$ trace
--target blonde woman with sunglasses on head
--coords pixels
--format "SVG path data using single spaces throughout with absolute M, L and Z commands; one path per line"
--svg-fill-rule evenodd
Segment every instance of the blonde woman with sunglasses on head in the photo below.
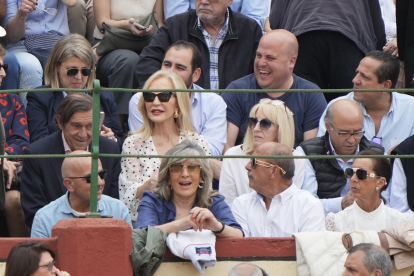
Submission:
M 383 229 L 402 222 L 413 221 L 414 217 L 407 213 L 402 213 L 385 205 L 386 203 L 380 194 L 387 189 L 392 173 L 392 168 L 389 160 L 384 158 L 370 158 L 369 155 L 377 155 L 379 152 L 372 150 L 363 150 L 357 154 L 365 156 L 367 158 L 356 158 L 351 168 L 345 169 L 345 176 L 350 182 L 350 193 L 356 199 L 352 205 L 337 213 L 330 213 L 325 217 L 326 229 L 330 231 L 346 232 L 357 231 L 374 231 L 379 232 Z
M 257 146 L 265 142 L 277 142 L 286 146 L 291 149 L 293 155 L 301 155 L 293 149 L 295 138 L 294 115 L 283 101 L 277 100 L 263 99 L 251 109 L 248 121 L 249 126 L 245 136 L 243 144 L 233 147 L 226 151 L 225 155 L 251 155 Z M 231 205 L 235 198 L 252 191 L 250 187 L 245 166 L 250 160 L 246 158 L 234 159 L 224 158 L 221 171 L 219 187 L 220 193 L 224 195 L 228 204 Z M 300 189 L 303 183 L 305 160 L 301 159 L 295 159 L 295 175 L 293 179 L 294 184 Z
M 138 108 L 143 117 L 143 126 L 136 132 L 125 140 L 122 153 L 133 155 L 164 155 L 169 149 L 187 139 L 197 142 L 202 147 L 206 154 L 210 155 L 208 144 L 204 137 L 198 134 L 192 127 L 190 98 L 186 92 L 144 92 L 138 103 Z M 133 224 L 137 218 L 137 210 L 144 191 L 154 189 L 156 186 L 159 168 L 161 162 L 161 158 L 146 158 L 124 157 L 121 162 L 121 173 L 119 179 L 119 186 L 120 200 L 126 204 L 129 210 Z M 188 90 L 181 77 L 174 73 L 160 70 L 152 75 L 144 85 L 143 89 L 177 89 Z

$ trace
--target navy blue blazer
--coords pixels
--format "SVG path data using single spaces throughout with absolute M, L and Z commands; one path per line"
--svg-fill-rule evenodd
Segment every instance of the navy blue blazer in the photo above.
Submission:
M 28 103 L 26 111 L 30 136 L 30 142 L 32 143 L 57 131 L 59 127 L 55 124 L 54 120 L 58 107 L 64 97 L 61 91 L 55 92 L 38 92 L 28 93 L 27 98 Z M 124 136 L 121 128 L 119 122 L 116 106 L 114 99 L 113 93 L 109 91 L 102 91 L 100 94 L 100 110 L 105 112 L 104 125 L 110 128 L 118 139 L 118 144 L 121 150 L 124 140 Z M 41 86 L 36 89 L 49 88 L 51 86 Z
M 39 159 L 25 158 L 23 164 L 20 190 L 21 194 L 21 203 L 25 214 L 26 224 L 31 227 L 35 213 L 44 206 L 65 194 L 67 190 L 63 184 L 63 180 L 61 172 L 61 167 L 63 162 L 63 158 L 43 158 Z M 64 154 L 64 148 L 62 138 L 62 131 L 59 130 L 52 134 L 37 141 L 30 145 L 24 150 L 24 154 Z M 103 194 L 119 199 L 118 178 L 121 171 L 120 162 L 120 158 L 100 158 L 103 169 L 107 170 L 107 175 Z M 120 150 L 116 143 L 100 135 L 99 140 L 100 153 L 119 154 Z M 90 144 L 89 149 L 92 149 Z

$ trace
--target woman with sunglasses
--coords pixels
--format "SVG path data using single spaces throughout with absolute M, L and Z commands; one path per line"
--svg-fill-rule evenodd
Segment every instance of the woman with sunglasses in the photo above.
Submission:
M 5 276 L 50 276 L 54 275 L 59 276 L 70 276 L 69 272 L 61 271 L 55 267 L 55 252 L 47 245 L 40 242 L 33 241 L 31 242 L 23 242 L 15 245 L 10 252 L 6 261 L 6 265 Z
M 301 155 L 293 149 L 295 138 L 295 131 L 293 114 L 283 101 L 277 100 L 263 99 L 251 109 L 250 116 L 248 120 L 249 126 L 244 139 L 244 144 L 233 147 L 226 151 L 225 155 L 232 155 L 249 156 L 254 152 L 255 148 L 265 142 L 277 142 L 286 146 L 292 150 L 293 155 Z M 231 205 L 235 198 L 242 195 L 253 191 L 249 186 L 249 181 L 245 167 L 249 161 L 248 157 L 235 159 L 224 158 L 221 171 L 219 187 L 220 193 L 224 195 L 228 204 Z M 295 174 L 293 181 L 299 189 L 303 183 L 305 159 L 295 159 Z
M 52 88 L 85 89 L 92 89 L 95 76 L 95 58 L 91 47 L 88 41 L 83 37 L 77 34 L 71 34 L 62 38 L 56 43 L 48 60 L 45 70 L 45 82 L 46 86 L 42 86 L 37 89 Z M 66 95 L 74 92 L 68 92 L 57 91 L 53 92 L 43 92 L 29 93 L 27 96 L 28 103 L 27 110 L 27 114 L 29 129 L 31 135 L 30 139 L 31 143 L 49 135 L 58 130 L 57 126 L 54 121 L 57 109 L 60 103 Z M 100 134 L 118 143 L 121 149 L 123 141 L 123 133 L 119 124 L 116 108 L 112 92 L 103 90 L 100 94 L 100 101 L 101 109 L 105 114 L 104 119 Z
M 192 141 L 184 141 L 166 152 L 167 155 L 178 156 L 185 156 L 175 158 L 164 158 L 161 163 L 157 186 L 155 190 L 145 192 L 142 201 L 138 208 L 139 217 L 133 228 L 143 228 L 149 226 L 154 226 L 168 233 L 175 233 L 192 228 L 196 231 L 201 231 L 207 229 L 211 230 L 219 237 L 243 237 L 243 233 L 241 227 L 235 219 L 229 207 L 224 200 L 224 196 L 218 194 L 218 192 L 211 189 L 213 175 L 207 158 L 184 158 L 187 156 L 205 156 L 205 151 L 196 143 Z
M 210 155 L 208 144 L 204 137 L 198 134 L 194 129 L 192 125 L 190 99 L 187 94 L 189 92 L 168 92 L 144 92 L 138 103 L 138 108 L 143 117 L 143 125 L 135 134 L 127 138 L 124 143 L 122 154 L 135 155 L 164 155 L 169 149 L 185 140 L 190 140 L 195 141 L 202 147 L 206 154 Z M 144 191 L 154 189 L 156 185 L 161 158 L 146 158 L 124 157 L 121 161 L 121 173 L 119 177 L 119 188 L 120 200 L 126 204 L 130 212 L 132 221 L 135 222 L 137 218 L 137 210 Z M 185 84 L 181 77 L 174 73 L 160 70 L 152 75 L 145 84 L 143 89 L 181 89 L 184 91 L 187 89 Z
M 6 136 L 5 155 L 18 155 L 23 154 L 23 149 L 29 145 L 29 133 L 27 125 L 25 108 L 19 96 L 13 93 L 0 93 L 0 112 Z M 29 230 L 25 224 L 24 219 L 24 215 L 20 200 L 20 183 L 16 181 L 18 171 L 20 164 L 16 159 L 4 159 L 5 182 L 6 193 L 4 211 L 3 211 L 6 219 L 8 232 L 10 237 L 26 237 Z M 6 50 L 0 44 L 0 86 L 7 72 L 8 65 L 4 64 L 3 60 L 6 54 Z
M 348 232 L 358 230 L 362 231 L 366 230 L 379 232 L 383 229 L 402 222 L 413 221 L 414 217 L 407 213 L 402 213 L 385 205 L 385 200 L 380 194 L 387 189 L 392 173 L 392 168 L 389 160 L 385 158 L 370 158 L 369 155 L 377 155 L 379 152 L 372 150 L 364 150 L 358 153 L 358 156 L 366 156 L 366 158 L 356 158 L 351 168 L 345 169 L 345 176 L 350 182 L 350 193 L 356 199 L 352 205 L 337 213 L 329 213 L 326 217 L 326 228 L 330 231 Z

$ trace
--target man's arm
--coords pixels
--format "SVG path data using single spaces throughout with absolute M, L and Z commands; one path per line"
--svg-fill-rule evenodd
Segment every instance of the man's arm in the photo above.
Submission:
M 377 45 L 376 46 L 376 50 L 378 50 L 382 51 L 383 47 L 386 43 L 386 36 L 384 22 L 382 17 L 381 8 L 379 2 L 379 1 L 374 0 L 370 0 L 369 2 L 368 0 L 369 7 L 369 11 L 371 16 L 372 24 L 376 38 Z
M 0 0 L 0 19 L 2 20 L 6 17 L 7 7 L 6 0 Z
M 257 21 L 257 22 L 263 30 L 265 22 L 269 14 L 270 0 L 245 0 L 242 2 L 242 6 L 240 12 L 241 13 Z
M 244 203 L 239 199 L 241 198 L 236 198 L 233 202 L 232 207 L 231 205 L 231 210 L 236 220 L 240 225 L 242 228 L 244 233 L 244 237 L 250 237 L 249 224 L 248 226 L 247 218 L 245 213 L 245 209 L 242 207 L 246 207 Z
M 392 177 L 388 185 L 387 189 L 380 194 L 386 199 L 388 206 L 399 211 L 404 213 L 408 212 L 412 213 L 409 207 L 407 199 L 407 181 L 405 173 L 400 158 L 395 158 L 393 165 Z
M 223 154 L 230 148 L 235 146 L 235 143 L 238 135 L 239 129 L 237 126 L 232 123 L 228 122 L 227 127 L 227 141 L 225 145 L 223 150 Z
M 310 139 L 315 138 L 317 136 L 318 130 L 320 128 L 317 128 L 304 132 L 303 139 L 304 141 Z
M 33 223 L 31 229 L 30 237 L 33 238 L 50 238 L 51 236 L 51 229 L 47 229 L 47 228 L 42 217 L 42 214 L 36 214 L 34 218 Z
M 142 127 L 143 123 L 143 118 L 141 113 L 139 112 L 138 107 L 138 103 L 141 97 L 142 93 L 143 92 L 139 92 L 135 94 L 134 94 L 129 102 L 129 109 L 128 124 L 131 132 L 134 132 L 138 130 Z
M 300 232 L 309 232 L 324 231 L 326 230 L 325 223 L 325 215 L 324 208 L 321 202 L 312 198 L 312 200 L 308 200 L 307 203 L 302 212 L 301 221 L 299 229 Z

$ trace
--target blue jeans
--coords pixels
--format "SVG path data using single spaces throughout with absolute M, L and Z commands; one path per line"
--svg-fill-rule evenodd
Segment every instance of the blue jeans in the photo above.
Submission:
M 0 87 L 0 90 L 2 90 L 19 89 L 19 77 L 20 67 L 18 62 L 14 54 L 7 52 L 7 53 L 3 61 L 5 63 L 3 64 L 8 64 L 8 70 L 6 75 L 7 76 L 3 78 L 2 83 Z

